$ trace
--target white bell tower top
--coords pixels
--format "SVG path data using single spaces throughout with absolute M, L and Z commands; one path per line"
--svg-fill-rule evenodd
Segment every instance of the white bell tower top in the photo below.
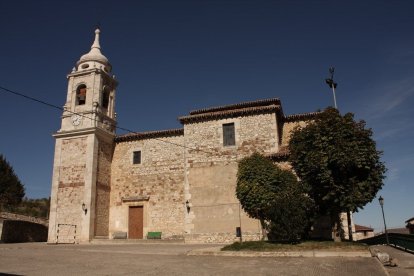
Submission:
M 111 73 L 112 67 L 108 60 L 101 52 L 100 40 L 100 29 L 95 29 L 95 38 L 89 52 L 81 56 L 75 67 L 68 76 L 68 84 L 67 97 L 62 118 L 62 126 L 59 132 L 71 132 L 98 128 L 103 130 L 114 135 L 116 126 L 115 101 L 115 91 L 118 83 L 115 78 Z
M 109 62 L 107 58 L 102 54 L 99 40 L 100 36 L 100 30 L 98 27 L 95 31 L 95 38 L 90 51 L 82 56 L 81 57 L 77 63 L 77 67 L 76 70 L 78 71 L 90 69 L 92 67 L 102 69 L 107 73 L 111 72 L 112 67 Z

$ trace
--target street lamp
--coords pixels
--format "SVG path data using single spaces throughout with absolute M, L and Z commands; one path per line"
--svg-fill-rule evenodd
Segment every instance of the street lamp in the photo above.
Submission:
M 335 68 L 334 67 L 330 67 L 329 70 L 330 74 L 330 78 L 325 79 L 325 81 L 332 90 L 333 92 L 334 102 L 334 106 L 337 110 L 337 105 L 336 101 L 335 90 L 337 86 L 337 83 L 334 82 L 333 77 Z
M 379 198 L 379 201 L 382 211 L 383 218 L 384 224 L 385 233 L 387 245 L 389 245 L 389 241 L 388 234 L 387 230 L 386 225 L 385 217 L 383 207 L 384 203 L 384 199 L 381 195 Z

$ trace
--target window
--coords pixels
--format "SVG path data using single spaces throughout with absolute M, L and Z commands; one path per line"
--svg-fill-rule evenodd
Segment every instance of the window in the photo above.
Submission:
M 76 104 L 79 105 L 84 105 L 86 101 L 86 94 L 87 90 L 86 85 L 82 84 L 83 85 L 79 85 L 76 91 Z
M 234 146 L 235 144 L 235 130 L 234 123 L 230 123 L 226 124 L 223 124 L 223 145 L 226 146 Z
M 102 107 L 106 109 L 107 109 L 109 105 L 110 91 L 109 87 L 108 86 L 104 86 L 104 88 L 102 94 Z
M 134 151 L 133 154 L 133 164 L 141 164 L 141 151 Z

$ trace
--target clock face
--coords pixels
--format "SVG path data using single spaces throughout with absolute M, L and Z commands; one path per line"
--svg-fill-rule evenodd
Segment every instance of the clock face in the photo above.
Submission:
M 81 116 L 77 114 L 74 114 L 73 116 L 72 114 L 71 121 L 72 119 L 72 123 L 74 126 L 78 126 L 81 122 Z

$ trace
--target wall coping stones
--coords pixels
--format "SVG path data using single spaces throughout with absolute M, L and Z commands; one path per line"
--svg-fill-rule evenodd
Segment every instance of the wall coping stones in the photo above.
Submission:
M 0 218 L 3 219 L 9 220 L 24 221 L 40 224 L 47 226 L 49 225 L 49 223 L 47 219 L 40 218 L 23 215 L 13 213 L 5 212 L 0 212 Z

